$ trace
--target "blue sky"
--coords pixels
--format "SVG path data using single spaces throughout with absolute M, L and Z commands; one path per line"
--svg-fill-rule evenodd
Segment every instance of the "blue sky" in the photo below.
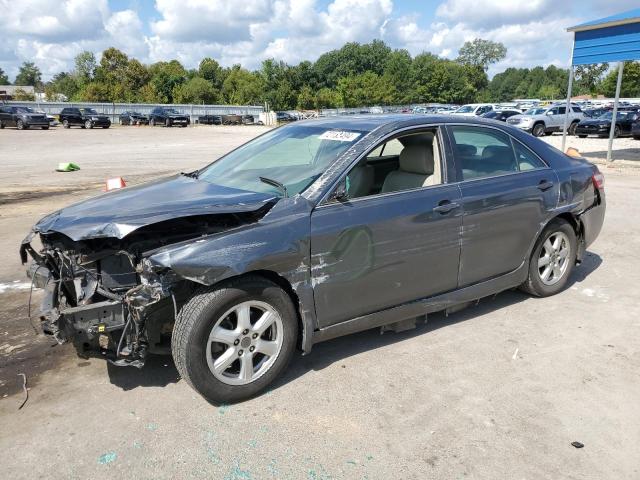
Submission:
M 237 63 L 256 69 L 265 58 L 274 58 L 291 63 L 315 59 L 325 51 L 336 48 L 349 41 L 367 42 L 379 37 L 395 48 L 405 48 L 413 55 L 426 51 L 453 59 L 463 42 L 479 37 L 504 43 L 508 50 L 507 58 L 490 68 L 490 75 L 509 67 L 529 67 L 537 65 L 567 66 L 571 39 L 566 27 L 637 7 L 637 0 L 373 0 L 26 0 L 0 0 L 0 31 L 4 40 L 0 43 L 0 66 L 12 79 L 23 61 L 34 61 L 41 69 L 46 80 L 59 71 L 72 69 L 74 56 L 86 49 L 98 54 L 111 45 L 146 63 L 177 58 L 188 68 L 194 68 L 204 56 L 213 57 L 226 66 Z

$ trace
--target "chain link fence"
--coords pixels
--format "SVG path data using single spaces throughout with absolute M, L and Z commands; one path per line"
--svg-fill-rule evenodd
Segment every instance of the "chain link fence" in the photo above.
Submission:
M 199 115 L 252 115 L 257 119 L 260 114 L 264 112 L 264 106 L 222 105 L 200 105 L 178 104 L 154 104 L 132 103 L 102 103 L 80 102 L 48 102 L 26 101 L 7 101 L 6 104 L 29 107 L 46 113 L 52 115 L 58 115 L 62 109 L 67 107 L 88 108 L 92 108 L 102 115 L 107 115 L 111 119 L 112 123 L 117 123 L 120 114 L 127 111 L 134 111 L 146 115 L 150 113 L 154 108 L 159 107 L 172 108 L 185 115 L 189 115 L 192 125 Z

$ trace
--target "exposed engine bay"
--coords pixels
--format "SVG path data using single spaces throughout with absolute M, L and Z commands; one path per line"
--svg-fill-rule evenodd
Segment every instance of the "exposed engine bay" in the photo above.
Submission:
M 170 342 L 173 325 L 179 309 L 197 284 L 179 277 L 169 269 L 158 271 L 151 266 L 148 257 L 166 246 L 192 242 L 200 237 L 209 236 L 254 222 L 263 216 L 267 209 L 263 208 L 256 211 L 235 213 L 181 217 L 152 224 L 138 229 L 121 239 L 111 237 L 91 238 L 75 241 L 56 231 L 39 232 L 37 226 L 21 244 L 21 260 L 25 263 L 32 258 L 27 274 L 35 286 L 45 290 L 40 319 L 43 333 L 53 336 L 60 343 L 73 342 L 80 357 L 100 356 L 117 365 L 143 366 L 147 353 L 170 354 Z M 43 248 L 38 252 L 30 243 L 38 233 Z

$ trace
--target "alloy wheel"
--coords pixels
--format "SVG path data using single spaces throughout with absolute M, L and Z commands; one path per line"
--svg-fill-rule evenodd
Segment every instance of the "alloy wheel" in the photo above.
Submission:
M 211 330 L 206 347 L 206 358 L 210 371 L 218 380 L 230 385 L 242 385 L 250 383 L 256 380 L 269 370 L 275 362 L 282 348 L 284 338 L 283 323 L 279 315 L 273 307 L 264 302 L 252 300 L 236 305 L 223 314 L 216 322 Z
M 565 233 L 558 231 L 551 234 L 545 241 L 542 246 L 538 260 L 538 273 L 541 281 L 546 285 L 553 285 L 560 281 L 566 272 L 570 261 L 571 245 L 569 239 Z
M 19 130 L 23 130 L 24 128 L 24 124 L 22 120 L 18 120 L 16 124 L 16 128 Z

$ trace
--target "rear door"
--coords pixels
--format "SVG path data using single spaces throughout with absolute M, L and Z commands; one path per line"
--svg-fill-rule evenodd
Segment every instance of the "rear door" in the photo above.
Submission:
M 516 270 L 527 258 L 528 252 L 541 226 L 548 217 L 549 211 L 556 206 L 558 195 L 558 182 L 555 173 L 535 153 L 500 129 L 468 125 L 451 125 L 448 129 L 456 164 L 457 173 L 462 194 L 463 214 L 463 228 L 459 280 L 460 288 Z
M 12 109 L 12 107 L 0 107 L 0 121 L 2 121 L 3 125 L 6 126 L 14 126 L 15 122 L 14 123 L 13 117 L 11 113 Z

